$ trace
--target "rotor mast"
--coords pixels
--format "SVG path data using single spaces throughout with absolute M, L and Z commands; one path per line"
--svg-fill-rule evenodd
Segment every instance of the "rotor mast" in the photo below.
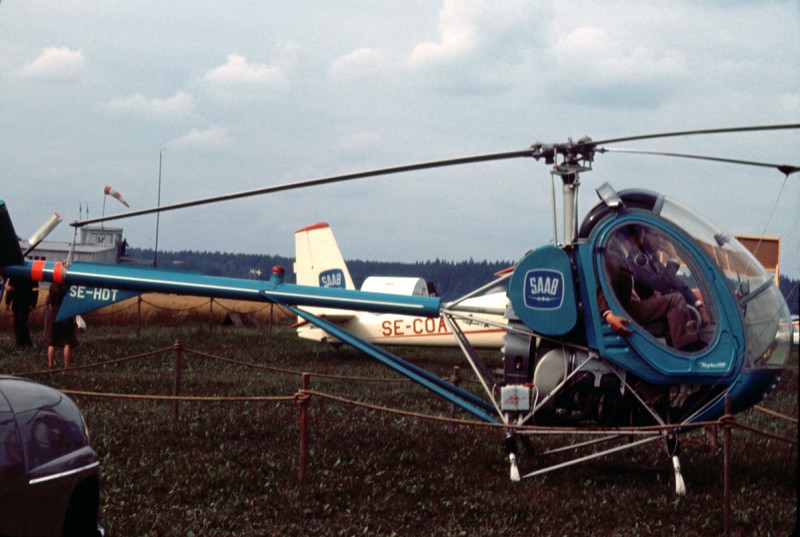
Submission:
M 538 142 L 532 145 L 532 157 L 537 160 L 544 158 L 546 164 L 553 164 L 550 174 L 560 176 L 562 183 L 563 233 L 563 241 L 565 246 L 571 245 L 577 240 L 578 218 L 578 196 L 580 184 L 580 172 L 590 171 L 596 148 L 596 144 L 587 136 L 574 143 L 570 137 L 566 143 L 556 144 L 542 144 Z M 554 229 L 554 236 L 557 241 L 557 230 Z M 555 215 L 555 206 L 553 210 Z

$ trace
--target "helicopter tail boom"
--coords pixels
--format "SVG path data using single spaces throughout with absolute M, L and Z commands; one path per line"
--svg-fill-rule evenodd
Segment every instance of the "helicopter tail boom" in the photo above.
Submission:
M 439 316 L 440 301 L 438 297 L 404 296 L 330 288 L 321 288 L 284 283 L 282 275 L 274 272 L 269 282 L 236 278 L 230 278 L 152 268 L 93 263 L 73 263 L 68 268 L 65 264 L 36 260 L 2 267 L 5 275 L 41 281 L 63 283 L 71 287 L 68 297 L 84 301 L 82 312 L 90 311 L 125 298 L 144 292 L 199 296 L 251 301 L 267 301 L 293 305 L 353 309 L 377 312 L 398 311 L 410 314 L 432 317 Z

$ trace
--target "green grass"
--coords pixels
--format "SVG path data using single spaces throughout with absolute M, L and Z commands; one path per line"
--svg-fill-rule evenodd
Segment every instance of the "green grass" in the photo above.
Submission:
M 133 401 L 74 396 L 88 421 L 94 447 L 103 461 L 101 521 L 111 536 L 304 535 L 683 535 L 720 535 L 722 531 L 722 449 L 703 444 L 704 436 L 693 432 L 680 457 L 688 495 L 675 497 L 671 465 L 663 451 L 654 444 L 512 484 L 500 431 L 460 426 L 453 432 L 449 425 L 386 414 L 316 398 L 311 399 L 306 495 L 298 494 L 299 407 L 295 402 L 181 403 L 179 424 L 173 426 L 171 402 Z M 358 376 L 394 377 L 389 371 L 348 349 L 333 353 L 323 346 L 298 340 L 287 326 L 276 328 L 271 336 L 263 329 L 219 329 L 209 335 L 206 324 L 174 328 L 147 327 L 137 340 L 132 327 L 91 327 L 73 354 L 77 366 L 170 347 L 178 339 L 185 348 L 253 363 L 295 370 Z M 742 535 L 791 535 L 795 528 L 797 512 L 797 450 L 782 443 L 738 430 L 733 433 L 732 478 L 732 529 Z M 182 394 L 199 396 L 292 395 L 299 387 L 299 376 L 266 372 L 183 353 Z M 171 349 L 152 357 L 89 370 L 33 376 L 36 380 L 62 389 L 170 395 L 174 354 Z M 366 383 L 313 378 L 312 389 L 374 404 L 448 416 L 450 406 L 409 383 Z M 0 372 L 18 374 L 46 367 L 45 349 L 18 352 L 7 337 L 0 342 Z M 447 378 L 456 364 L 469 374 L 458 352 L 406 348 L 398 353 Z M 780 385 L 762 405 L 797 418 L 797 354 Z M 796 439 L 798 429 L 753 409 L 736 417 L 740 422 Z M 520 464 L 524 474 L 543 462 L 522 452 Z M 534 439 L 536 454 L 559 440 Z

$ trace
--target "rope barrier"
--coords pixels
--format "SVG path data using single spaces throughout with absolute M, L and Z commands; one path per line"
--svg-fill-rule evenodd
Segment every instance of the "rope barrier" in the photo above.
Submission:
M 185 348 L 177 341 L 171 346 L 131 356 L 64 369 L 38 370 L 19 375 L 30 376 L 87 370 L 145 358 L 173 351 L 175 356 L 173 395 L 131 394 L 64 389 L 60 391 L 72 396 L 138 401 L 171 402 L 173 409 L 173 425 L 179 424 L 179 403 L 293 402 L 298 406 L 300 417 L 300 438 L 298 466 L 299 488 L 301 496 L 305 493 L 308 423 L 308 405 L 313 397 L 386 414 L 451 425 L 453 431 L 457 425 L 533 435 L 580 435 L 602 434 L 610 437 L 644 435 L 645 439 L 628 443 L 629 448 L 665 436 L 665 432 L 689 431 L 711 426 L 723 428 L 725 437 L 723 448 L 724 467 L 723 476 L 723 527 L 729 528 L 730 506 L 729 478 L 730 472 L 730 449 L 731 431 L 736 428 L 797 447 L 798 441 L 754 428 L 737 422 L 730 410 L 730 399 L 726 398 L 725 414 L 714 421 L 630 427 L 562 427 L 478 422 L 473 420 L 441 416 L 371 404 L 309 389 L 309 380 L 313 377 L 332 380 L 362 382 L 410 382 L 409 379 L 370 377 L 358 377 L 321 373 L 302 372 L 291 369 L 263 365 L 225 357 Z M 300 389 L 291 395 L 265 396 L 192 396 L 180 395 L 181 357 L 183 353 L 268 372 L 301 376 Z M 753 409 L 797 425 L 798 419 L 755 405 Z M 454 384 L 471 381 L 461 377 L 457 367 L 450 379 Z M 672 459 L 676 470 L 676 487 L 683 485 L 676 457 Z M 534 473 L 556 469 L 564 465 L 558 465 Z M 569 464 L 581 462 L 585 457 Z
M 301 405 L 307 403 L 311 399 L 311 395 L 308 391 L 304 390 L 298 390 L 293 397 L 296 403 Z
M 320 378 L 330 380 L 342 380 L 346 381 L 369 382 L 398 383 L 410 383 L 411 379 L 401 378 L 373 377 L 357 377 L 340 375 L 319 373 L 312 373 L 313 378 Z
M 295 375 L 300 376 L 302 372 L 294 370 L 269 366 L 223 357 L 202 352 L 202 351 L 193 350 L 184 348 L 183 351 L 186 353 L 206 358 L 213 359 L 232 364 L 271 372 Z
M 799 442 L 795 439 L 783 437 L 764 431 L 756 429 L 752 427 L 736 423 L 733 427 L 742 429 L 765 437 L 780 441 L 786 443 L 791 444 L 796 446 Z
M 301 376 L 303 372 L 290 369 L 267 366 L 214 355 L 190 349 L 184 349 L 184 352 L 195 355 L 237 365 L 268 371 Z M 378 377 L 357 377 L 320 373 L 311 373 L 312 377 L 339 380 L 357 381 L 368 382 L 410 382 L 409 379 L 386 378 Z
M 160 349 L 136 355 L 100 362 L 67 368 L 49 369 L 16 374 L 17 376 L 24 377 L 34 376 L 57 373 L 79 371 L 97 368 L 108 365 L 112 365 L 144 358 L 158 354 L 169 352 L 174 350 L 174 345 Z
M 499 427 L 506 428 L 505 426 L 496 424 L 491 424 L 483 422 L 478 422 L 470 420 L 463 420 L 434 416 L 427 414 L 419 413 L 375 405 L 347 399 L 330 394 L 313 390 L 305 390 L 304 392 L 309 396 L 315 396 L 348 405 L 406 417 L 413 417 L 426 420 L 446 423 L 495 428 Z
M 177 312 L 188 311 L 196 310 L 206 306 L 210 301 L 201 303 L 195 306 L 187 307 L 171 308 L 156 304 L 148 301 L 142 298 L 141 302 L 146 305 L 156 309 L 173 312 Z
M 70 390 L 61 390 L 64 394 L 79 396 L 136 400 L 168 401 L 205 402 L 266 402 L 295 401 L 297 396 L 237 396 L 233 397 L 229 396 L 180 396 L 158 395 L 131 394 Z
M 754 405 L 754 409 L 773 416 L 796 424 L 798 423 L 798 419 L 777 412 L 766 408 L 759 405 Z
M 242 402 L 293 401 L 299 404 L 306 403 L 314 396 L 344 404 L 389 414 L 449 424 L 498 429 L 517 432 L 521 434 L 591 434 L 595 433 L 612 434 L 653 433 L 678 429 L 697 429 L 708 426 L 739 428 L 772 439 L 794 445 L 798 444 L 797 440 L 781 436 L 738 423 L 733 415 L 726 414 L 714 421 L 697 422 L 689 424 L 673 424 L 627 427 L 565 427 L 534 425 L 496 424 L 439 416 L 370 404 L 314 390 L 301 390 L 290 396 L 240 396 L 236 397 L 129 394 L 72 390 L 60 390 L 69 395 L 136 400 L 203 402 Z M 29 377 L 47 374 L 88 370 L 154 356 L 177 350 L 202 357 L 269 372 L 334 380 L 362 382 L 411 382 L 407 379 L 372 377 L 358 377 L 320 373 L 310 373 L 284 368 L 273 367 L 220 356 L 185 348 L 178 342 L 171 346 L 131 356 L 69 368 L 41 370 L 18 374 L 18 376 Z M 756 405 L 757 410 L 797 424 L 796 419 Z
M 637 432 L 648 432 L 671 431 L 677 428 L 686 428 L 686 425 L 671 424 L 633 427 L 564 427 L 528 425 L 497 424 L 468 420 L 450 418 L 380 406 L 348 399 L 338 396 L 314 390 L 305 390 L 309 395 L 331 400 L 340 403 L 386 413 L 444 423 L 507 430 L 513 430 L 517 432 L 531 432 L 553 434 L 579 434 L 602 433 L 609 434 L 613 433 L 626 434 Z M 720 425 L 724 423 L 722 419 L 718 421 L 709 421 L 692 423 L 691 428 L 698 428 L 710 425 Z
M 235 312 L 240 313 L 245 315 L 254 314 L 267 309 L 272 305 L 274 306 L 274 304 L 270 304 L 268 303 L 261 307 L 255 309 L 251 311 L 238 311 L 228 307 L 221 303 L 218 300 L 213 302 L 221 309 L 230 312 Z
M 135 308 L 137 305 L 135 301 L 133 301 L 123 307 L 119 306 L 116 306 L 112 308 L 103 308 L 90 312 L 91 318 L 95 318 L 100 317 L 117 315 L 128 310 Z
M 200 303 L 194 306 L 173 308 L 168 307 L 154 303 L 142 298 L 140 302 L 154 309 L 175 312 L 198 310 L 206 307 L 212 303 L 215 307 L 228 312 L 236 312 L 245 315 L 255 314 L 268 308 L 271 304 L 267 304 L 250 311 L 240 311 L 229 307 L 217 300 L 208 300 Z

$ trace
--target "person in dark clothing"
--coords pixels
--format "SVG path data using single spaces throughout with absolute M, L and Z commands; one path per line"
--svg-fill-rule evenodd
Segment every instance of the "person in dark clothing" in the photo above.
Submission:
M 75 322 L 75 318 L 73 317 L 56 322 L 59 310 L 65 296 L 68 287 L 62 283 L 51 282 L 50 285 L 47 302 L 46 338 L 48 346 L 48 367 L 53 369 L 56 350 L 56 347 L 64 347 L 64 367 L 69 369 L 71 354 L 71 347 L 77 346 L 78 342 L 76 333 Z
M 687 305 L 691 305 L 695 307 L 700 315 L 702 326 L 710 323 L 704 303 L 694 293 L 677 275 L 679 262 L 674 256 L 674 246 L 664 238 L 660 232 L 639 226 L 634 229 L 631 233 L 634 249 L 629 258 L 629 264 L 632 268 L 633 275 L 637 283 L 637 292 L 642 298 L 646 298 L 654 293 L 667 294 L 675 292 L 680 293 Z M 661 262 L 661 252 L 668 260 L 665 264 Z
M 691 290 L 666 268 L 661 272 L 655 264 L 659 262 L 655 255 L 648 254 L 641 241 L 642 235 L 640 230 L 620 229 L 616 233 L 606 254 L 607 277 L 617 299 L 626 312 L 638 323 L 642 325 L 665 321 L 668 328 L 668 343 L 679 350 L 694 351 L 703 347 L 697 329 L 697 325 L 688 307 L 687 299 L 694 305 L 697 300 Z M 598 304 L 603 318 L 617 334 L 629 336 L 632 332 L 628 326 L 632 319 L 615 314 L 610 308 L 608 301 L 602 290 L 598 288 Z M 701 324 L 708 324 L 708 318 L 703 308 L 701 314 Z
M 13 313 L 14 321 L 14 330 L 16 345 L 19 347 L 28 347 L 32 345 L 32 340 L 28 326 L 28 322 L 30 314 L 35 308 L 38 300 L 38 284 L 29 279 L 15 278 L 10 278 L 6 285 L 6 290 L 5 299 L 6 309 L 10 309 Z

